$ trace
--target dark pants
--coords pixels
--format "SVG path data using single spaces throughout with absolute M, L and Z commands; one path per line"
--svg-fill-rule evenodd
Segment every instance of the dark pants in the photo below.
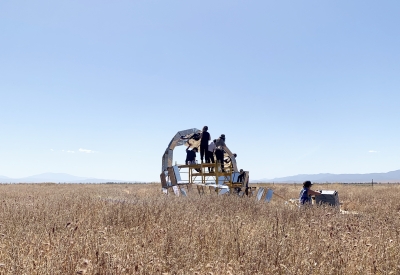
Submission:
M 243 182 L 244 178 L 244 172 L 242 175 L 241 173 L 238 177 L 238 182 Z
M 221 166 L 222 172 L 225 172 L 224 167 L 224 154 L 223 150 L 219 149 L 218 148 L 215 152 L 215 154 L 217 162 L 221 163 Z
M 206 154 L 205 159 L 207 164 L 208 163 L 215 163 L 214 154 L 213 152 L 209 151 L 207 151 Z M 209 172 L 214 170 L 213 169 L 212 167 L 208 167 Z
M 200 158 L 202 163 L 203 161 L 204 155 L 207 159 L 208 145 L 209 144 L 203 144 L 205 145 L 200 144 Z

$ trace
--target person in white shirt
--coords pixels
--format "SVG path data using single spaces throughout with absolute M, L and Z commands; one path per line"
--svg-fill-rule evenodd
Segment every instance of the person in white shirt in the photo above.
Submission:
M 221 171 L 224 172 L 225 172 L 224 167 L 224 149 L 226 146 L 225 142 L 226 138 L 224 134 L 221 134 L 220 138 L 216 139 L 215 143 L 216 147 L 215 154 L 217 162 L 221 164 Z
M 214 154 L 214 152 L 216 148 L 216 143 L 215 145 L 216 139 L 214 139 L 208 146 L 208 150 L 205 157 L 206 163 L 215 163 Z M 214 168 L 212 167 L 208 167 L 209 172 L 213 172 L 214 170 Z

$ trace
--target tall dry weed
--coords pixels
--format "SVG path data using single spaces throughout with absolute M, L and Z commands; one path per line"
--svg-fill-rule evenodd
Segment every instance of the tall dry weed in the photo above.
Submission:
M 359 215 L 344 215 L 329 207 L 313 207 L 301 210 L 276 197 L 270 203 L 256 202 L 254 198 L 240 198 L 233 196 L 218 197 L 214 193 L 200 196 L 193 190 L 185 197 L 166 196 L 161 194 L 159 185 L 0 185 L 0 274 L 307 274 L 400 274 L 399 252 L 400 204 L 399 199 L 400 187 L 396 185 L 377 185 L 373 187 L 334 185 L 328 187 L 339 191 L 340 198 L 347 210 L 358 211 Z M 297 198 L 300 187 L 292 185 L 270 185 L 277 193 L 287 198 Z M 327 189 L 323 185 L 314 189 Z

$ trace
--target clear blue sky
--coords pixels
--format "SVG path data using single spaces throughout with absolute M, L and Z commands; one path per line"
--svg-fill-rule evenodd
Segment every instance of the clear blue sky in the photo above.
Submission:
M 81 176 L 126 180 L 159 181 L 162 155 L 171 138 L 180 130 L 208 125 L 213 139 L 224 133 L 229 148 L 238 154 L 238 167 L 250 171 L 251 180 L 310 173 L 356 173 L 383 172 L 400 169 L 399 121 L 400 81 L 400 1 L 115 1 L 0 1 L 0 91 L 1 97 L 0 176 L 21 177 L 47 172 L 61 172 Z M 177 147 L 175 160 L 182 163 L 184 159 L 184 147 Z

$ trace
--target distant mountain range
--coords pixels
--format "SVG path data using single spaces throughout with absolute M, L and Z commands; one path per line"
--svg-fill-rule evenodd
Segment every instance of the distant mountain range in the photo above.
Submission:
M 328 173 L 316 174 L 301 174 L 293 176 L 283 177 L 279 178 L 267 179 L 251 180 L 251 182 L 256 183 L 268 182 L 285 183 L 298 183 L 303 182 L 307 180 L 314 182 L 323 183 L 327 182 L 332 183 L 356 183 L 371 182 L 372 180 L 375 182 L 400 182 L 400 170 L 396 170 L 385 173 L 379 173 L 357 174 L 332 174 Z
M 372 180 L 375 182 L 400 182 L 400 170 L 383 173 L 353 174 L 332 174 L 328 173 L 314 174 L 301 174 L 293 176 L 269 179 L 264 178 L 257 180 L 251 180 L 250 183 L 263 183 L 267 182 L 284 183 L 300 183 L 309 180 L 318 183 L 323 183 L 327 182 L 332 183 L 354 183 L 371 182 Z M 128 182 L 126 181 L 107 179 L 102 179 L 87 177 L 79 177 L 64 173 L 45 173 L 22 178 L 11 178 L 0 175 L 0 183 L 46 183 L 50 182 L 55 183 L 103 183 L 112 182 L 117 183 Z
M 98 183 L 117 182 L 115 183 L 122 182 L 127 182 L 125 181 L 117 180 L 103 179 L 83 177 L 74 176 L 69 174 L 63 173 L 45 173 L 32 176 L 21 178 L 11 178 L 4 176 L 0 176 L 0 183 L 50 183 L 48 182 L 57 183 Z

